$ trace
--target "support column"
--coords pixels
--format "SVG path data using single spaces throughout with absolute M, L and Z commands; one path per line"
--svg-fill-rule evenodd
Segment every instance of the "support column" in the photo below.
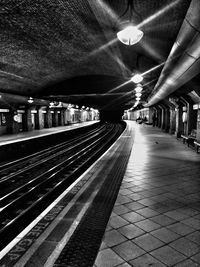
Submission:
M 52 125 L 53 127 L 57 127 L 58 125 L 58 111 L 56 110 L 53 111 L 55 112 L 51 114 L 53 114 L 52 119 Z
M 175 133 L 177 138 L 181 136 L 180 135 L 183 133 L 184 129 L 182 119 L 182 114 L 183 114 L 182 110 L 182 106 L 178 106 L 180 107 L 176 108 L 176 131 Z
M 23 131 L 31 131 L 32 129 L 32 120 L 31 113 L 31 109 L 27 109 L 29 108 L 25 109 L 25 114 L 24 112 L 22 116 L 23 116 L 22 122 L 23 126 Z
M 165 110 L 165 131 L 168 132 L 169 132 L 170 124 L 170 111 L 168 107 L 166 107 Z
M 149 123 L 153 123 L 152 117 L 153 115 L 153 108 L 149 108 L 149 118 L 148 119 Z
M 39 108 L 37 109 L 37 113 L 35 113 L 35 129 L 40 129 L 44 128 L 44 122 L 42 110 L 43 109 Z
M 198 109 L 197 116 L 197 141 L 200 142 L 200 109 Z
M 71 123 L 71 121 L 70 110 L 68 109 L 66 109 L 64 113 L 64 124 L 67 125 Z
M 163 106 L 159 105 L 160 111 L 160 125 L 161 129 L 163 129 L 164 131 L 165 127 L 165 110 Z
M 64 124 L 65 120 L 65 109 L 61 109 L 60 112 L 60 117 L 61 115 L 60 121 L 60 125 L 63 126 L 64 126 L 65 122 Z
M 160 128 L 161 128 L 161 120 L 162 116 L 161 109 L 158 107 L 156 107 L 157 113 L 157 119 L 156 126 Z
M 197 111 L 195 110 L 193 110 L 193 104 L 189 103 L 188 106 L 188 119 L 187 130 L 188 134 L 190 134 L 192 130 L 192 129 L 196 129 L 197 125 Z
M 7 127 L 6 132 L 9 134 L 15 134 L 19 132 L 19 128 L 17 120 L 17 116 L 15 111 L 10 110 L 10 112 L 8 113 L 6 113 L 6 129 Z
M 52 126 L 52 117 L 51 110 L 49 109 L 47 109 L 44 117 L 45 119 L 44 120 L 44 124 L 45 128 L 51 128 Z
M 169 132 L 172 134 L 174 134 L 176 130 L 176 113 L 175 108 L 170 107 L 170 127 Z

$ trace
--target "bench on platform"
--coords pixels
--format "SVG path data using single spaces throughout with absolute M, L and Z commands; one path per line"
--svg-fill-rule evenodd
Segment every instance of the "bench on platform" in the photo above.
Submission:
M 186 142 L 188 146 L 190 145 L 194 145 L 194 143 L 196 140 L 197 130 L 196 129 L 192 129 L 191 133 L 187 136 L 185 135 L 181 135 L 181 138 L 183 138 L 183 143 L 185 143 Z
M 196 150 L 197 154 L 199 152 L 200 142 L 199 142 L 195 140 L 194 143 Z

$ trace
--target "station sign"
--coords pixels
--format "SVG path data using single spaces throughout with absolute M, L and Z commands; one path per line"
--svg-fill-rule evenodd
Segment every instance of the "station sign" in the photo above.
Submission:
M 0 109 L 0 113 L 9 113 L 9 109 Z

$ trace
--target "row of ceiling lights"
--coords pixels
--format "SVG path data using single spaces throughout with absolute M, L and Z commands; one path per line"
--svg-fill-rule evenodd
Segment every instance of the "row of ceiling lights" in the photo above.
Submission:
M 132 16 L 134 11 L 135 11 L 134 7 L 134 3 L 130 0 L 128 0 L 127 3 L 127 7 L 126 11 L 123 15 L 128 12 L 128 11 L 130 7 L 130 16 L 128 26 L 127 23 L 125 28 L 124 26 L 124 29 L 118 32 L 117 33 L 117 37 L 119 40 L 121 42 L 126 45 L 128 45 L 130 46 L 135 44 L 139 42 L 142 38 L 144 34 L 137 26 L 134 26 L 135 23 L 133 23 Z M 134 107 L 136 107 L 141 99 L 142 93 L 141 93 L 143 89 L 141 83 L 143 79 L 142 75 L 138 74 L 135 74 L 130 80 L 136 84 L 136 88 L 134 89 L 135 93 L 136 101 L 134 105 Z
M 62 103 L 60 101 L 57 105 L 57 102 L 52 102 L 54 101 L 50 102 L 49 106 L 50 108 L 60 105 L 60 107 Z M 71 104 L 68 104 L 68 109 L 74 108 L 75 109 L 79 109 L 79 105 L 78 107 L 78 105 Z M 95 109 L 83 106 L 80 108 L 82 110 L 87 110 L 87 111 L 91 110 L 94 111 L 98 111 L 96 110 Z M 27 101 L 28 101 L 28 103 L 32 104 L 34 101 L 35 100 L 31 97 L 29 97 Z
M 126 28 L 119 32 L 117 34 L 118 39 L 123 43 L 127 45 L 132 45 L 140 41 L 143 36 L 143 32 L 138 29 L 134 26 L 130 25 L 126 27 Z M 141 83 L 143 79 L 142 75 L 138 74 L 136 74 L 131 78 L 131 82 L 132 80 L 137 85 L 135 89 L 136 103 L 135 101 L 134 107 L 136 107 L 138 105 L 141 98 L 142 93 L 141 93 L 143 88 L 142 87 Z
M 143 79 L 142 75 L 138 74 L 136 74 L 131 78 L 131 82 L 132 80 L 135 84 L 136 82 L 136 86 L 134 90 L 135 91 L 136 101 L 134 105 L 135 108 L 139 103 L 140 99 L 141 101 L 142 91 L 143 89 L 142 84 L 139 83 L 141 83 Z

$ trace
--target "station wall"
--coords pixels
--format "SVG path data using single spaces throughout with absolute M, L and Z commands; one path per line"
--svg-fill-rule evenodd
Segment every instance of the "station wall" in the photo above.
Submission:
M 25 131 L 31 131 L 33 130 L 54 127 L 68 125 L 73 123 L 77 123 L 86 121 L 97 120 L 99 119 L 99 115 L 97 110 L 90 109 L 86 110 L 79 109 L 73 108 L 68 109 L 66 108 L 51 108 L 43 106 L 41 107 L 31 107 L 21 107 L 13 109 L 6 109 L 0 107 L 0 135 L 7 134 L 14 134 L 19 133 Z

